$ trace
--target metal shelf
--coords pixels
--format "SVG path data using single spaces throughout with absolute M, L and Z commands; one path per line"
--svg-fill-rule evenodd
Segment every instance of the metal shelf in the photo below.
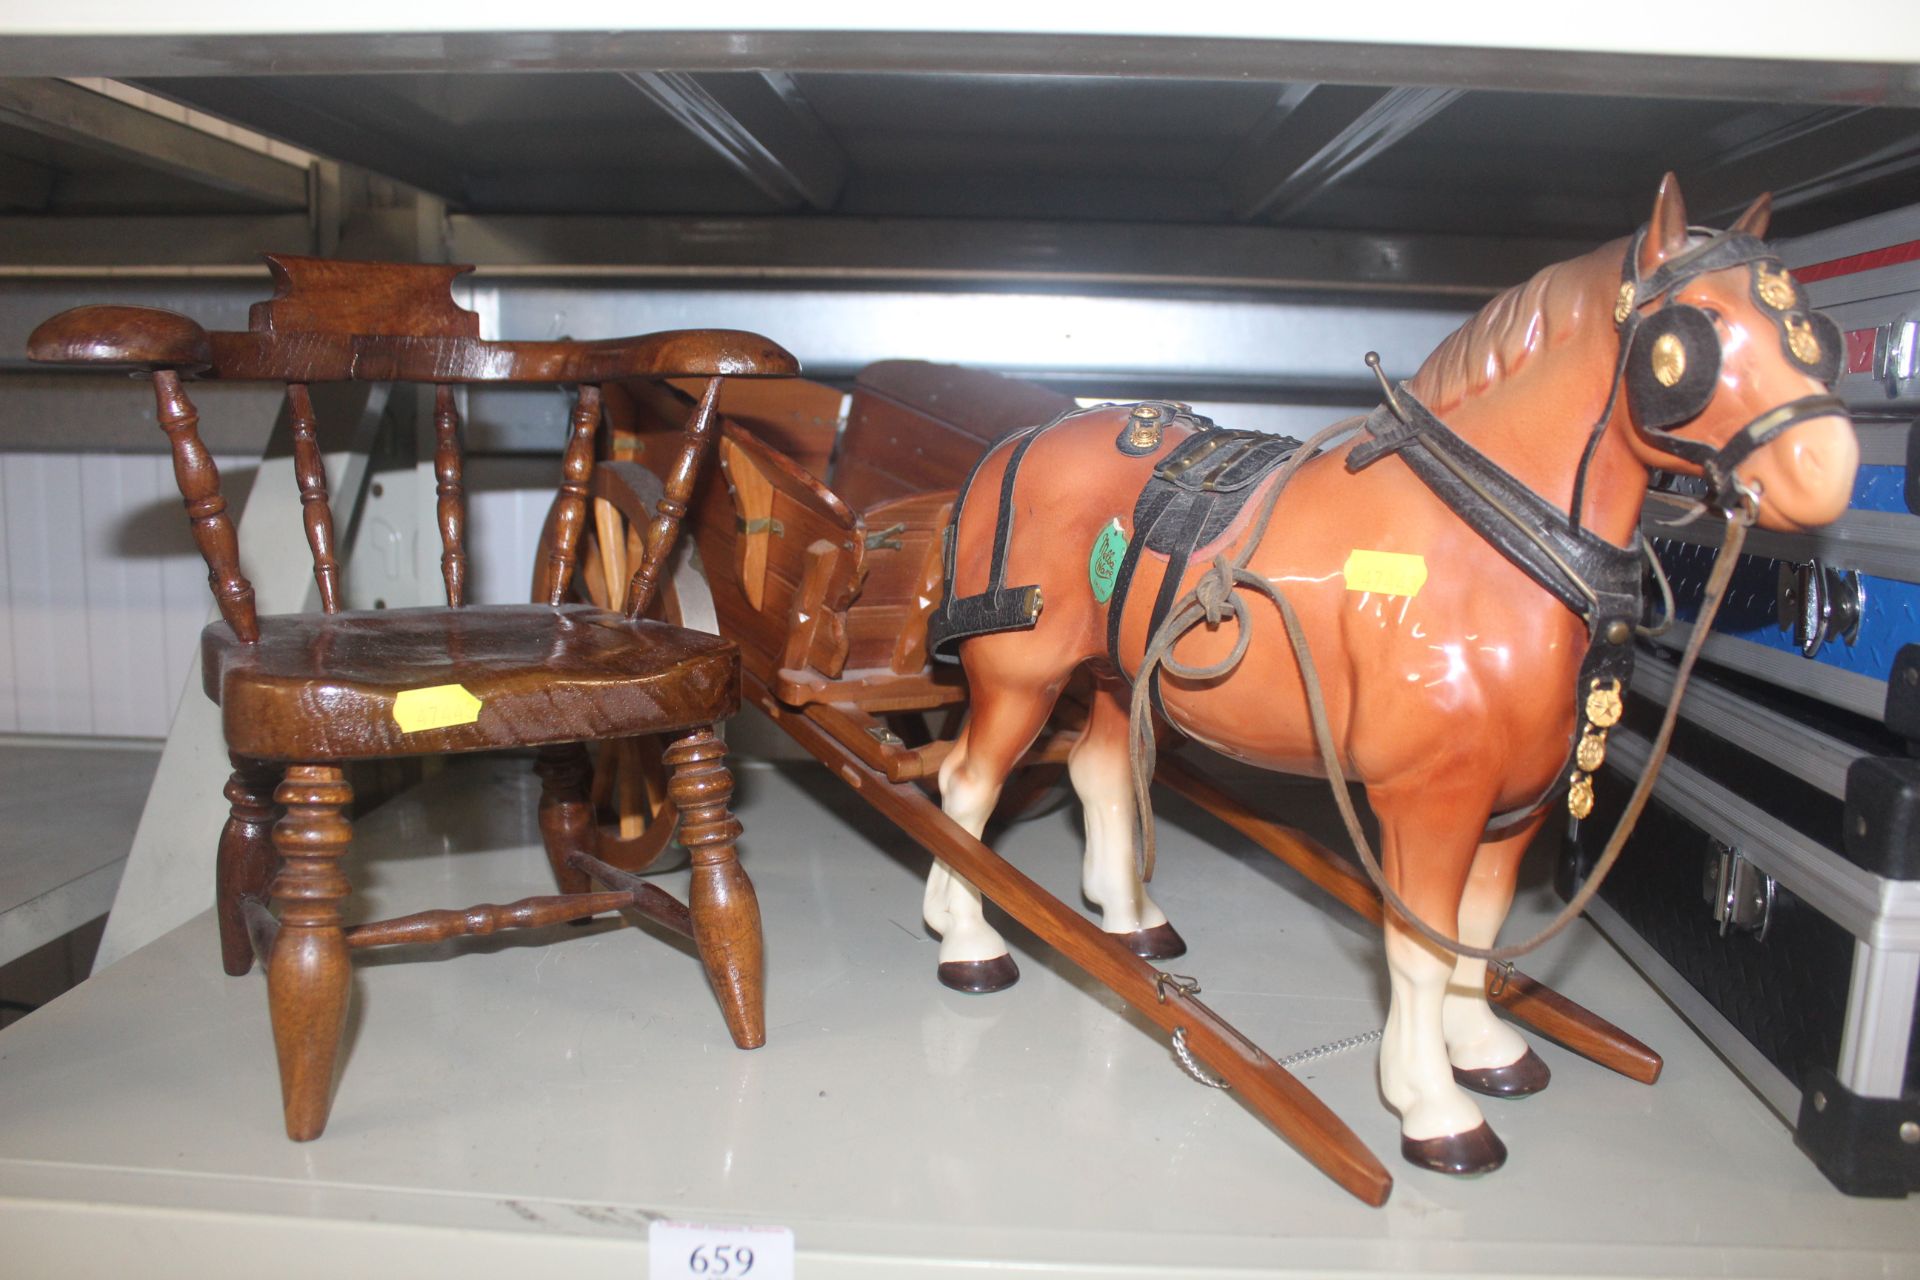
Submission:
M 624 928 L 577 929 L 553 947 L 480 939 L 358 969 L 347 1059 L 328 1133 L 299 1147 L 283 1139 L 261 979 L 223 977 L 205 913 L 0 1035 L 0 1241 L 16 1274 L 146 1274 L 190 1257 L 198 1275 L 252 1275 L 269 1249 L 278 1275 L 457 1271 L 475 1277 L 558 1270 L 582 1277 L 643 1274 L 648 1223 L 661 1218 L 792 1226 L 803 1276 L 948 1276 L 990 1267 L 1056 1275 L 1902 1275 L 1920 1266 L 1920 1221 L 1906 1204 L 1844 1199 L 1794 1149 L 1787 1129 L 1587 925 L 1575 925 L 1528 968 L 1653 1043 L 1668 1059 L 1660 1084 L 1641 1087 L 1543 1043 L 1555 1084 L 1538 1099 L 1486 1107 L 1514 1154 L 1499 1174 L 1463 1182 L 1402 1167 L 1387 1208 L 1371 1211 L 1333 1187 L 1231 1098 L 1186 1081 L 1158 1037 L 1024 936 L 1011 935 L 1024 979 L 1000 997 L 960 997 L 933 982 L 935 947 L 918 922 L 922 857 L 816 766 L 741 769 L 746 858 L 765 908 L 770 962 L 769 1045 L 751 1054 L 732 1050 L 692 955 Z M 1175 968 L 1201 977 L 1210 1003 L 1277 1055 L 1378 1026 L 1385 991 L 1377 940 L 1269 858 L 1198 815 L 1166 805 L 1156 891 L 1194 948 Z M 359 822 L 352 876 L 367 912 L 523 894 L 544 878 L 525 761 L 467 760 Z M 1309 1084 L 1379 1152 L 1398 1140 L 1367 1048 L 1302 1067 Z M 1001 845 L 1069 902 L 1077 886 L 1078 815 L 1068 805 L 1010 829 Z M 1269 793 L 1287 812 L 1326 810 L 1318 784 L 1278 784 Z M 1521 910 L 1536 921 L 1554 904 L 1535 884 Z

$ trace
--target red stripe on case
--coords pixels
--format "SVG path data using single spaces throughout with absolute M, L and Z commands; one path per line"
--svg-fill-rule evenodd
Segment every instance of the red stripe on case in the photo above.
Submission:
M 1848 331 L 1845 333 L 1847 361 L 1846 368 L 1848 373 L 1865 373 L 1871 371 L 1878 330 L 1873 328 Z
M 1795 269 L 1792 273 L 1803 284 L 1920 260 L 1920 239 L 1822 262 Z

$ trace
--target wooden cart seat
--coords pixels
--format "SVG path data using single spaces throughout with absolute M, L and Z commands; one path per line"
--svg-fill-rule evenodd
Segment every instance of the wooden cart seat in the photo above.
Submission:
M 624 616 L 580 604 L 549 608 L 511 605 L 364 611 L 262 617 L 258 643 L 243 644 L 224 621 L 210 624 L 201 635 L 206 695 L 222 706 L 226 739 L 235 753 L 266 760 L 349 760 L 585 741 L 653 732 L 671 732 L 721 722 L 739 707 L 738 674 L 732 644 L 715 636 L 658 624 L 637 628 Z M 422 718 L 396 699 L 406 692 L 427 711 Z M 464 723 L 432 724 L 466 712 L 474 717 Z M 326 705 L 326 716 L 310 714 L 316 705 Z
M 727 383 L 718 402 L 725 419 L 717 475 L 710 475 L 695 504 L 696 536 L 708 571 L 721 632 L 742 643 L 744 668 L 791 706 L 833 701 L 876 713 L 957 704 L 965 695 L 956 667 L 930 667 L 925 641 L 927 620 L 941 597 L 942 539 L 958 488 L 979 457 L 997 440 L 1073 408 L 1074 400 L 1038 386 L 959 366 L 902 360 L 872 364 L 857 374 L 838 436 L 826 405 L 840 403 L 839 391 L 792 379 L 777 384 Z M 691 380 L 618 384 L 608 403 L 617 432 L 663 442 L 639 447 L 649 466 L 670 455 L 670 432 L 701 385 Z M 594 496 L 621 510 L 639 509 L 605 469 Z

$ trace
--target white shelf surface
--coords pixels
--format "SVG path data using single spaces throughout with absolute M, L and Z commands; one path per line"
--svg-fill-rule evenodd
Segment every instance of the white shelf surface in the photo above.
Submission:
M 13 739 L 0 744 L 0 964 L 5 964 L 108 912 L 159 760 L 159 745 L 110 747 Z
M 1402 1165 L 1394 1119 L 1377 1097 L 1371 1048 L 1321 1060 L 1301 1073 L 1396 1173 L 1387 1207 L 1367 1209 L 1321 1176 L 1233 1098 L 1187 1081 L 1156 1031 L 1023 933 L 1009 929 L 1024 979 L 997 997 L 962 997 L 934 983 L 935 947 L 917 918 L 925 856 L 812 765 L 740 769 L 745 856 L 764 908 L 770 969 L 767 1047 L 736 1052 L 689 949 L 613 925 L 561 929 L 551 947 L 508 936 L 360 957 L 343 1069 L 328 1132 L 309 1145 L 283 1139 L 262 979 L 222 975 L 207 912 L 0 1034 L 0 1266 L 8 1276 L 163 1276 L 397 1274 L 644 1276 L 648 1225 L 659 1218 L 793 1227 L 803 1277 L 951 1276 L 991 1267 L 1054 1276 L 1235 1275 L 1920 1275 L 1920 1215 L 1908 1204 L 1841 1197 L 1794 1148 L 1787 1129 L 1589 926 L 1576 925 L 1524 968 L 1631 1030 L 1666 1055 L 1666 1078 L 1649 1089 L 1543 1043 L 1555 1084 L 1537 1099 L 1485 1106 L 1512 1153 L 1506 1169 L 1478 1180 L 1453 1180 Z M 1201 977 L 1208 1002 L 1276 1056 L 1373 1028 L 1384 1014 L 1382 962 L 1372 933 L 1212 821 L 1166 804 L 1156 893 L 1194 949 L 1167 968 Z M 352 864 L 355 918 L 548 891 L 524 760 L 462 762 L 360 822 Z M 1000 847 L 1057 893 L 1076 895 L 1078 816 L 1067 806 L 1012 828 Z M 1316 784 L 1276 782 L 1273 803 L 1325 808 Z M 1522 908 L 1535 921 L 1554 905 L 1541 889 Z

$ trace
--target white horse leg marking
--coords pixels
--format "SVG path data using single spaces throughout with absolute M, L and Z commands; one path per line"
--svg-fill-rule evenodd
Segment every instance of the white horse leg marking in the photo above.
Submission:
M 974 680 L 971 718 L 939 771 L 942 810 L 977 840 L 984 830 L 1013 765 L 1035 739 L 1053 707 L 1054 696 L 1048 689 L 1049 674 L 1031 684 L 1002 683 L 994 688 L 989 680 Z M 984 919 L 980 891 L 962 876 L 936 862 L 928 884 L 922 911 L 929 926 L 941 935 L 939 962 L 978 962 L 1009 955 L 1008 944 Z M 968 651 L 962 652 L 971 678 L 975 677 Z M 997 636 L 974 641 L 976 645 L 991 645 Z
M 936 859 L 930 873 L 923 901 L 923 917 L 928 927 L 940 936 L 939 962 L 989 960 L 1008 954 L 1008 944 L 985 920 L 981 892 L 969 881 Z M 980 837 L 997 801 L 1004 780 L 986 778 L 978 767 L 969 768 L 966 732 L 940 771 L 941 809 L 974 837 Z
M 1487 961 L 1459 957 L 1443 999 L 1442 1022 L 1451 1064 L 1466 1070 L 1509 1066 L 1520 1059 L 1529 1050 L 1525 1039 L 1491 1011 L 1485 989 Z M 1536 820 L 1514 837 L 1478 849 L 1459 911 L 1460 940 L 1483 948 L 1492 945 L 1510 908 L 1515 891 L 1519 859 L 1541 824 Z
M 1381 1057 L 1382 1094 L 1401 1115 L 1402 1132 L 1407 1138 L 1424 1139 L 1467 1133 L 1485 1122 L 1479 1108 L 1453 1080 L 1445 1039 L 1441 1036 L 1442 1004 L 1453 968 L 1445 954 L 1390 923 L 1386 930 L 1386 950 L 1392 991 Z
M 1384 928 L 1391 996 L 1379 1063 L 1382 1095 L 1400 1114 L 1403 1137 L 1419 1140 L 1465 1134 L 1486 1123 L 1478 1106 L 1454 1079 L 1443 1029 L 1443 1004 L 1456 957 L 1406 930 L 1391 913 Z M 1429 779 L 1408 779 L 1409 790 L 1420 799 L 1410 801 L 1377 788 L 1368 795 L 1381 819 L 1381 857 L 1390 885 L 1426 923 L 1446 933 L 1456 928 L 1459 893 L 1483 817 L 1473 818 L 1474 830 L 1458 830 L 1469 813 L 1485 814 L 1469 797 L 1441 793 Z
M 1082 892 L 1102 913 L 1102 929 L 1108 933 L 1127 934 L 1164 925 L 1168 917 L 1150 897 L 1142 880 L 1137 856 L 1133 786 L 1125 738 L 1126 714 L 1112 694 L 1098 690 L 1086 730 L 1069 755 L 1069 777 L 1083 808 L 1086 840 L 1082 871 Z

